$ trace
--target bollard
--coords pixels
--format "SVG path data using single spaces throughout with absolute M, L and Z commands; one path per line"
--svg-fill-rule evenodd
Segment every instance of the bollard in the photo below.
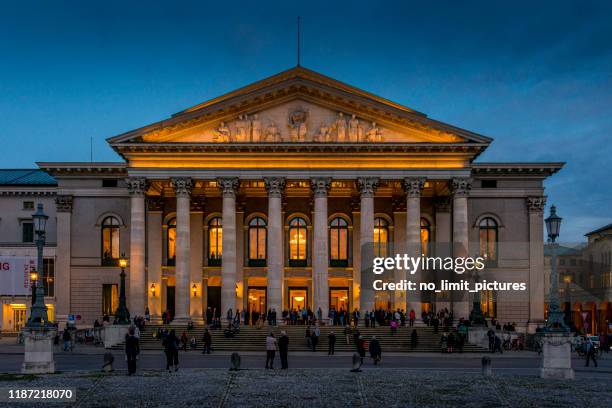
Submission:
M 240 355 L 236 352 L 235 352 L 231 354 L 231 361 L 230 359 L 231 364 L 230 371 L 236 371 L 240 370 L 241 359 Z
M 112 353 L 108 352 L 106 352 L 103 357 L 104 357 L 104 363 L 102 368 L 104 372 L 110 372 L 114 371 L 113 366 L 114 361 L 114 357 Z
M 358 353 L 354 353 L 352 356 L 352 369 L 349 371 L 354 372 L 361 372 L 361 370 L 360 368 L 362 364 L 362 360 L 359 354 Z
M 482 357 L 481 361 L 482 365 L 482 375 L 485 377 L 491 377 L 492 375 L 491 358 L 486 356 Z

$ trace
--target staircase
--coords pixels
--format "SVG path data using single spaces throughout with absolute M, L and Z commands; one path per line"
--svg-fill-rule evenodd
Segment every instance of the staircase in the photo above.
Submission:
M 441 330 L 438 334 L 434 333 L 433 327 L 414 327 L 418 334 L 418 345 L 413 351 L 410 346 L 410 336 L 413 328 L 407 327 L 399 327 L 395 335 L 391 335 L 390 327 L 379 327 L 373 328 L 359 327 L 360 333 L 368 342 L 374 334 L 379 341 L 383 352 L 440 352 L 440 342 Z M 232 338 L 226 338 L 222 329 L 210 330 L 212 338 L 212 346 L 215 351 L 261 351 L 265 349 L 265 339 L 270 331 L 271 327 L 266 325 L 258 329 L 254 326 L 241 326 L 239 334 Z M 191 331 L 187 331 L 187 325 L 163 325 L 148 324 L 140 335 L 140 345 L 142 350 L 162 350 L 161 340 L 154 338 L 152 334 L 160 327 L 175 330 L 177 337 L 181 338 L 182 332 L 187 332 L 188 338 L 195 337 L 197 341 L 197 349 L 201 351 L 203 347 L 202 338 L 206 326 L 196 325 Z M 343 326 L 321 326 L 317 351 L 327 351 L 328 345 L 328 335 L 332 330 L 336 336 L 335 352 L 352 352 L 356 350 L 352 334 L 347 345 Z M 282 330 L 286 331 L 289 338 L 289 351 L 310 351 L 306 343 L 305 334 L 306 326 L 300 325 L 280 326 L 272 327 L 272 330 L 277 338 Z M 465 343 L 463 352 L 482 352 L 487 350 L 476 345 Z M 124 342 L 111 347 L 115 350 L 124 349 Z

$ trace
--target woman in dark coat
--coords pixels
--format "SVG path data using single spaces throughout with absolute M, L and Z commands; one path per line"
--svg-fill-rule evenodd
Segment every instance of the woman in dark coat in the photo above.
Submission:
M 135 332 L 134 327 L 131 327 L 126 338 L 125 349 L 126 356 L 127 360 L 128 370 L 128 375 L 133 375 L 136 371 L 136 365 L 137 357 L 140 351 L 138 338 L 134 336 Z
M 164 349 L 166 356 L 166 362 L 167 360 L 166 369 L 171 373 L 171 367 L 174 367 L 174 371 L 178 371 L 178 358 L 179 340 L 177 337 L 174 329 L 172 329 L 167 337 L 165 338 Z
M 373 359 L 375 366 L 381 360 L 381 356 L 382 352 L 381 347 L 379 342 L 376 338 L 376 336 L 372 336 L 372 338 L 369 344 L 369 351 L 372 359 Z

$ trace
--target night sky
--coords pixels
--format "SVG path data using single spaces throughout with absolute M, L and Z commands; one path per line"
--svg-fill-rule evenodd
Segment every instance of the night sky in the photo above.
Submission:
M 0 140 L 2 144 L 2 168 L 31 168 L 35 161 L 90 161 L 90 137 L 94 142 L 94 161 L 119 161 L 104 139 L 167 117 L 185 108 L 296 65 L 296 15 L 302 15 L 302 65 L 424 113 L 434 118 L 496 139 L 479 161 L 567 161 L 566 167 L 546 183 L 549 204 L 554 203 L 564 220 L 562 241 L 583 241 L 583 234 L 612 221 L 611 201 L 612 113 L 612 2 L 474 2 L 470 1 L 432 2 L 247 2 L 133 2 L 31 2 L 2 2 L 0 14 Z

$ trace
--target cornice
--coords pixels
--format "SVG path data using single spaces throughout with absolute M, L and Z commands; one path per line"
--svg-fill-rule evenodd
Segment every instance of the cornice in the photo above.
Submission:
M 127 163 L 110 162 L 37 162 L 38 167 L 53 176 L 72 175 L 113 176 L 119 177 L 127 175 Z
M 522 178 L 530 176 L 539 178 L 544 177 L 548 177 L 554 174 L 563 168 L 565 164 L 564 162 L 556 162 L 510 163 L 505 163 L 472 163 L 472 174 L 477 177 L 497 176 L 519 176 Z

